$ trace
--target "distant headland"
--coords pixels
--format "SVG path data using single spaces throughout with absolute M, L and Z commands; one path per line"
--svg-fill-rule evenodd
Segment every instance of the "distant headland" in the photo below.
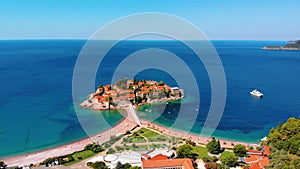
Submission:
M 120 108 L 123 105 L 130 103 L 134 105 L 140 105 L 150 103 L 158 102 L 162 102 L 170 100 L 178 100 L 184 97 L 184 90 L 177 87 L 171 87 L 167 84 L 162 81 L 157 82 L 153 80 L 136 80 L 138 79 L 130 80 L 125 78 L 119 80 L 114 84 L 102 85 L 98 86 L 96 91 L 88 96 L 87 100 L 86 100 L 80 104 L 81 107 L 96 110 L 107 110 Z
M 300 50 L 300 40 L 296 40 L 294 41 L 288 41 L 290 42 L 285 45 L 283 46 L 266 46 L 262 48 L 265 50 Z

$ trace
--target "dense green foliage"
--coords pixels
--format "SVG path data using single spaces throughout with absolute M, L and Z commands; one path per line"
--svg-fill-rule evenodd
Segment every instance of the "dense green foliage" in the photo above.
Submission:
M 123 164 L 119 162 L 118 162 L 115 168 L 116 169 L 141 169 L 141 167 L 133 166 L 129 165 L 131 164 L 125 163 L 127 164 Z
M 93 143 L 94 144 L 89 144 L 84 147 L 84 150 L 90 150 L 95 153 L 96 153 L 100 152 L 104 150 L 99 144 Z
M 215 154 L 219 154 L 221 150 L 221 148 L 219 140 L 217 142 L 216 140 L 213 136 L 212 139 L 212 141 L 207 144 L 206 147 L 210 153 Z
M 233 155 L 228 155 L 230 156 L 225 156 L 223 157 L 222 155 L 221 160 L 222 164 L 228 167 L 234 167 L 238 165 L 237 159 L 238 158 Z
M 104 162 L 100 162 L 99 161 L 92 163 L 93 162 L 88 162 L 87 165 L 88 166 L 94 169 L 108 169 L 108 168 L 105 164 Z
M 197 160 L 198 154 L 196 154 L 193 150 L 192 146 L 191 146 L 187 144 L 186 144 L 184 145 L 183 145 L 179 147 L 178 146 L 177 153 L 177 157 L 180 158 L 190 158 L 195 160 L 196 158 Z
M 282 149 L 289 152 L 290 153 L 295 155 L 300 156 L 300 119 L 292 118 L 291 118 L 284 124 L 278 123 L 280 124 L 276 127 L 278 128 L 272 128 L 269 134 L 268 139 L 268 143 L 275 147 L 276 149 L 280 150 Z
M 280 169 L 296 169 L 300 168 L 300 119 L 298 118 L 291 118 L 284 124 L 279 123 L 277 127 L 276 128 L 272 128 L 268 136 L 268 143 L 271 151 L 270 160 L 270 165 L 265 168 Z
M 162 81 L 160 81 L 156 84 L 159 86 L 164 86 L 166 84 Z
M 247 155 L 246 152 L 247 154 L 246 146 L 239 144 L 238 144 L 233 147 L 233 151 L 235 154 L 235 155 L 239 157 L 243 157 Z

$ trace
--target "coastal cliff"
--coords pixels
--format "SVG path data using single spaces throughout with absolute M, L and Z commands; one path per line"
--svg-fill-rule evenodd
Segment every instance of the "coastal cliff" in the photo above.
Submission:
M 289 43 L 284 46 L 266 46 L 262 48 L 265 50 L 300 50 L 300 40 L 295 40 L 297 41 L 291 41 L 291 43 Z

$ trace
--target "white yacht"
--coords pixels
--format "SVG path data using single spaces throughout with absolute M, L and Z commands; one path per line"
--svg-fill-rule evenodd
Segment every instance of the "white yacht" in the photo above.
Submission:
M 254 96 L 256 96 L 262 98 L 263 96 L 263 94 L 259 91 L 256 89 L 255 89 L 249 93 Z

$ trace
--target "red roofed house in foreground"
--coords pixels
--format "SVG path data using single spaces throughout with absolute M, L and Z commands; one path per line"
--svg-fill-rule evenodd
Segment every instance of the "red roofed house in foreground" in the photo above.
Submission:
M 264 169 L 264 167 L 270 163 L 268 157 L 270 155 L 270 151 L 268 146 L 264 146 L 262 149 L 262 151 L 250 150 L 249 149 L 248 153 L 250 156 L 246 158 L 246 162 L 250 167 L 250 169 Z
M 194 169 L 191 159 L 185 158 L 181 159 L 175 159 L 157 160 L 146 160 L 142 161 L 142 168 L 145 169 L 179 169 Z

